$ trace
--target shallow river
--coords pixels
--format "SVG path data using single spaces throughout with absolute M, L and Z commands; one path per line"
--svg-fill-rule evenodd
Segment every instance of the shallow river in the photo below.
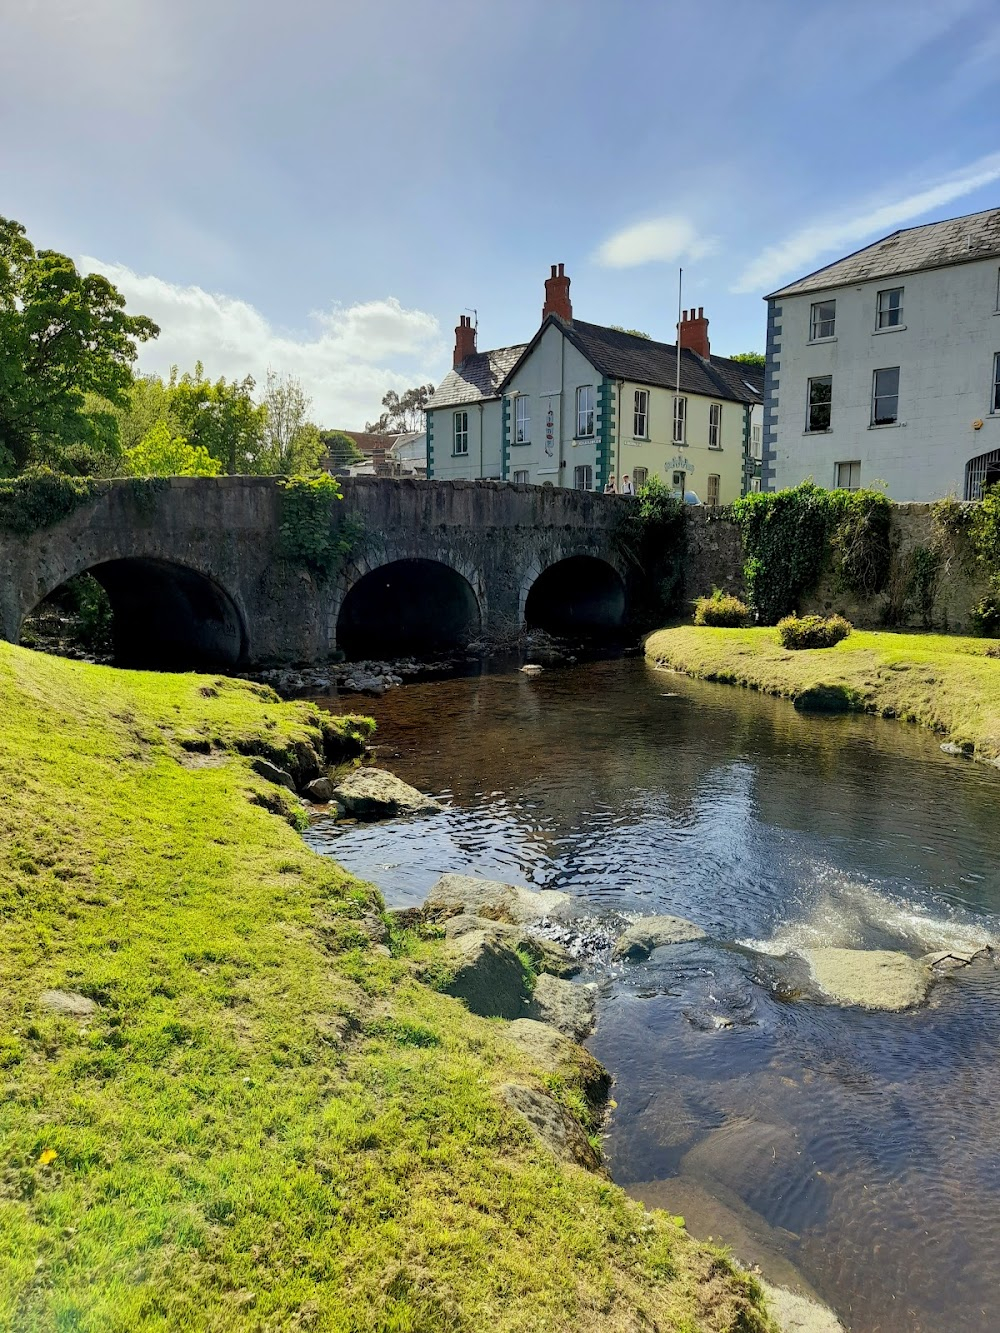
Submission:
M 554 670 L 532 679 L 513 672 L 406 686 L 363 706 L 379 719 L 377 761 L 451 805 L 446 814 L 413 822 L 353 828 L 339 836 L 317 824 L 309 841 L 381 888 L 390 906 L 417 904 L 442 871 L 462 871 L 568 891 L 587 912 L 614 925 L 636 913 L 673 912 L 702 924 L 712 941 L 661 949 L 646 963 L 613 966 L 598 960 L 584 976 L 602 983 L 598 1028 L 587 1044 L 617 1078 L 605 1152 L 614 1178 L 636 1197 L 684 1216 L 694 1234 L 719 1237 L 780 1282 L 800 1278 L 834 1307 L 852 1333 L 977 1333 L 1000 1328 L 1000 971 L 988 956 L 935 986 L 928 1007 L 899 1014 L 868 1012 L 786 995 L 780 952 L 811 943 L 904 949 L 912 954 L 1000 937 L 1000 773 L 944 756 L 930 733 L 870 718 L 803 718 L 785 702 L 657 671 L 631 658 Z

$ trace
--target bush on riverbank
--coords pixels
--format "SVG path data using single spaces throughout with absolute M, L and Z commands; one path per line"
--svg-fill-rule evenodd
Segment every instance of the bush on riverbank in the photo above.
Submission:
M 815 615 L 797 616 L 793 615 L 783 618 L 776 627 L 783 647 L 796 650 L 830 648 L 850 635 L 853 626 L 843 617 L 835 614 L 826 617 Z
M 850 711 L 866 711 L 927 725 L 984 760 L 1000 759 L 1000 659 L 988 656 L 991 647 L 979 639 L 923 633 L 855 631 L 831 649 L 787 651 L 773 628 L 732 630 L 680 627 L 656 632 L 646 639 L 647 660 L 703 679 L 741 685 L 793 699 L 820 686 L 833 687 Z
M 745 603 L 735 596 L 727 594 L 716 587 L 710 597 L 700 598 L 696 600 L 694 620 L 696 625 L 736 628 L 744 626 L 749 622 L 749 611 Z
M 478 1018 L 415 978 L 410 957 L 381 952 L 382 905 L 375 891 L 309 850 L 289 825 L 267 811 L 277 803 L 293 818 L 295 799 L 253 773 L 248 756 L 262 755 L 301 777 L 327 752 L 357 749 L 364 722 L 321 717 L 310 704 L 281 704 L 267 687 L 215 677 L 113 671 L 0 644 L 0 970 L 3 1172 L 0 1206 L 0 1327 L 94 1331 L 300 1329 L 353 1330 L 627 1330 L 644 1323 L 708 1333 L 770 1333 L 757 1285 L 711 1246 L 696 1244 L 663 1213 L 647 1213 L 604 1178 L 555 1161 L 503 1102 L 498 1089 L 512 1077 L 544 1089 L 546 1075 L 505 1038 L 502 1022 Z M 42 1001 L 46 990 L 75 995 L 76 1015 Z

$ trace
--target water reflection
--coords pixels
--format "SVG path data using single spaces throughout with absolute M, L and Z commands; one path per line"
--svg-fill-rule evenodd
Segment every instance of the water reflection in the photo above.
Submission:
M 947 758 L 927 732 L 873 719 L 803 717 L 783 702 L 657 672 L 636 661 L 614 661 L 526 678 L 515 673 L 410 686 L 373 702 L 383 759 L 406 780 L 453 803 L 448 814 L 414 824 L 354 829 L 344 836 L 320 824 L 309 837 L 380 887 L 393 905 L 419 901 L 442 871 L 463 869 L 566 890 L 597 914 L 663 910 L 690 917 L 705 927 L 713 939 L 658 952 L 645 964 L 601 969 L 604 1000 L 592 1047 L 619 1079 L 606 1151 L 616 1178 L 648 1202 L 684 1213 L 695 1231 L 724 1235 L 777 1275 L 792 1261 L 856 1333 L 971 1332 L 993 1327 L 992 1293 L 1000 1276 L 1000 1161 L 996 1152 L 1000 975 L 987 958 L 934 988 L 931 1007 L 909 1014 L 872 1014 L 784 996 L 767 956 L 738 946 L 740 941 L 777 950 L 804 940 L 906 948 L 911 953 L 1000 932 L 998 774 Z

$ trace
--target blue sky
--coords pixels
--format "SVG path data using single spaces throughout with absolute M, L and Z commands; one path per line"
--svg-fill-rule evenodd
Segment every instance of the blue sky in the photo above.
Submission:
M 548 267 L 564 261 L 579 318 L 638 327 L 666 340 L 674 338 L 677 264 L 685 268 L 685 305 L 704 305 L 717 353 L 764 347 L 764 293 L 896 228 L 1000 205 L 1000 9 L 994 0 L 705 0 L 700 4 L 581 0 L 365 0 L 240 0 L 0 0 L 0 211 L 25 223 L 33 240 L 110 273 L 131 303 L 164 327 L 140 364 L 151 371 L 201 358 L 210 374 L 292 372 L 303 378 L 321 424 L 356 427 L 377 414 L 383 389 L 444 376 L 458 314 L 477 308 L 481 348 L 526 340 L 537 326 Z

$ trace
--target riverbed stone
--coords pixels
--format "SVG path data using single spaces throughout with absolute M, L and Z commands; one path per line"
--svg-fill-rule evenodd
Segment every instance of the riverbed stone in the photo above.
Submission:
M 319 777 L 309 782 L 305 789 L 305 795 L 312 801 L 325 804 L 330 802 L 334 794 L 334 783 L 327 777 Z
M 622 958 L 641 959 L 648 957 L 655 949 L 669 945 L 706 938 L 706 932 L 695 923 L 680 917 L 669 915 L 656 915 L 641 918 L 630 925 L 616 941 L 611 956 L 616 959 Z
M 504 1035 L 539 1067 L 548 1074 L 557 1076 L 567 1083 L 578 1088 L 594 1107 L 602 1106 L 606 1101 L 611 1085 L 611 1077 L 607 1070 L 590 1052 L 549 1024 L 534 1019 L 522 1018 L 511 1022 Z
M 579 1122 L 549 1094 L 537 1088 L 509 1082 L 501 1087 L 500 1094 L 507 1106 L 519 1116 L 531 1133 L 561 1161 L 575 1164 L 594 1171 L 601 1171 L 600 1159 Z
M 528 928 L 473 915 L 468 912 L 445 919 L 444 927 L 445 937 L 450 940 L 475 931 L 484 931 L 504 940 L 510 947 L 528 953 L 536 970 L 562 977 L 574 976 L 582 970 L 582 962 L 574 958 L 565 947 L 558 943 L 535 934 Z
M 989 946 L 980 945 L 965 948 L 957 946 L 924 955 L 921 960 L 937 975 L 944 974 L 961 969 L 968 966 L 978 957 L 990 952 Z
M 758 1275 L 758 1280 L 764 1291 L 767 1306 L 781 1333 L 845 1333 L 844 1327 L 832 1310 L 817 1301 L 761 1280 Z
M 528 1016 L 549 1024 L 576 1041 L 582 1040 L 592 1032 L 596 1023 L 596 1005 L 597 987 L 594 983 L 576 984 L 543 973 L 537 979 L 532 997 Z
M 925 963 L 898 951 L 866 950 L 827 947 L 803 949 L 801 953 L 809 965 L 814 982 L 827 997 L 839 1003 L 877 1010 L 899 1011 L 921 1004 L 926 998 L 932 978 L 931 970 Z
M 482 1016 L 515 1019 L 525 1014 L 527 1003 L 526 979 L 522 962 L 513 948 L 492 933 L 484 930 L 469 933 L 447 943 L 440 958 L 451 979 L 441 988 L 448 994 L 463 1001 L 471 1011 Z
M 251 767 L 257 775 L 274 784 L 285 788 L 294 793 L 296 789 L 294 780 L 288 772 L 266 758 L 256 757 L 251 760 Z
M 57 989 L 44 990 L 39 997 L 39 1004 L 48 1011 L 79 1018 L 89 1017 L 96 1013 L 100 1007 L 95 1001 L 77 992 L 70 992 Z
M 538 920 L 569 904 L 568 894 L 553 890 L 532 891 L 524 887 L 471 875 L 448 873 L 438 879 L 429 892 L 424 909 L 429 919 L 442 919 L 463 913 L 512 924 L 522 924 Z
M 360 768 L 355 770 L 334 788 L 333 794 L 350 816 L 369 821 L 398 816 L 435 813 L 445 809 L 442 805 L 387 771 L 371 768 Z

